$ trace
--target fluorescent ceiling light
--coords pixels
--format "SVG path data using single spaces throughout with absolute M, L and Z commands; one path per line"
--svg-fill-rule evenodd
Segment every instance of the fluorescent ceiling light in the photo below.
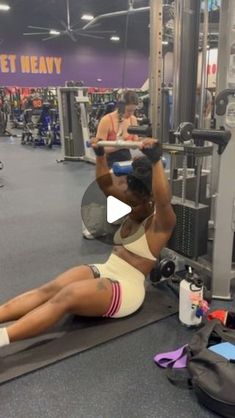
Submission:
M 112 41 L 113 41 L 117 42 L 120 41 L 120 37 L 118 36 L 113 36 L 109 39 Z
M 54 30 L 50 30 L 49 34 L 50 32 L 50 35 L 60 35 L 60 31 Z
M 89 14 L 84 14 L 81 18 L 81 19 L 86 21 L 90 21 L 94 19 L 94 16 Z
M 0 4 L 0 11 L 6 11 L 10 10 L 10 6 L 5 4 Z
M 167 41 L 162 41 L 162 45 L 168 45 L 170 43 Z

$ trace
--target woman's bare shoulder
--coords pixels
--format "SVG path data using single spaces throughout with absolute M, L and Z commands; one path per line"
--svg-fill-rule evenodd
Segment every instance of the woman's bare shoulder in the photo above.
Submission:
M 103 121 L 110 123 L 111 119 L 111 118 L 115 118 L 116 114 L 116 112 L 111 112 L 113 113 L 109 113 L 103 116 L 101 119 Z

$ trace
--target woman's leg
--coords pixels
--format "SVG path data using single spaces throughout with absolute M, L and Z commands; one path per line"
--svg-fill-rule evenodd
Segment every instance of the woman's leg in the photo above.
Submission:
M 109 308 L 112 301 L 113 292 L 112 289 L 112 283 L 107 279 L 104 278 L 100 279 L 95 279 L 87 281 L 83 281 L 71 284 L 65 287 L 47 302 L 32 311 L 8 327 L 6 329 L 10 342 L 16 341 L 33 337 L 42 333 L 55 324 L 67 313 L 71 313 L 83 316 L 101 316 L 105 315 Z
M 70 284 L 75 282 L 79 282 L 84 280 L 95 279 L 91 270 L 88 266 L 81 266 L 73 268 L 58 276 L 57 278 L 42 286 L 20 295 L 0 306 L 0 323 L 17 320 L 31 311 L 44 303 L 53 297 L 57 293 L 66 286 Z

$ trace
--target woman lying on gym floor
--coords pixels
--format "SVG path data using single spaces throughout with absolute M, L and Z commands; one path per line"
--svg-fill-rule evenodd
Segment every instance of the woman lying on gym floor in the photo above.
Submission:
M 0 322 L 16 321 L 7 327 L 0 329 L 0 347 L 7 345 L 11 342 L 29 338 L 40 334 L 47 330 L 55 324 L 65 315 L 70 313 L 81 316 L 109 317 L 118 318 L 125 317 L 137 311 L 144 302 L 145 294 L 145 279 L 155 265 L 157 259 L 163 247 L 165 247 L 175 225 L 175 216 L 171 204 L 171 196 L 168 181 L 165 175 L 161 159 L 161 145 L 153 139 L 145 139 L 142 146 L 142 152 L 146 155 L 133 162 L 133 173 L 127 176 L 127 182 L 125 190 L 117 189 L 113 183 L 108 167 L 104 149 L 97 144 L 93 146 L 97 156 L 96 172 L 98 184 L 105 194 L 114 196 L 132 207 L 132 212 L 117 232 L 114 239 L 116 243 L 108 260 L 104 264 L 84 265 L 70 269 L 50 282 L 15 298 L 0 306 Z

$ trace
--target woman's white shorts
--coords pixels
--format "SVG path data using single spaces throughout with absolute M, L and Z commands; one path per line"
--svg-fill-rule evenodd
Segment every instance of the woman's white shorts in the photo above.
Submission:
M 106 317 L 119 318 L 127 316 L 133 313 L 139 309 L 143 303 L 145 298 L 145 278 L 144 274 L 116 255 L 112 253 L 108 260 L 103 264 L 99 264 L 89 265 L 93 272 L 95 278 L 107 278 L 112 282 L 113 294 L 112 301 L 108 311 L 104 316 Z

